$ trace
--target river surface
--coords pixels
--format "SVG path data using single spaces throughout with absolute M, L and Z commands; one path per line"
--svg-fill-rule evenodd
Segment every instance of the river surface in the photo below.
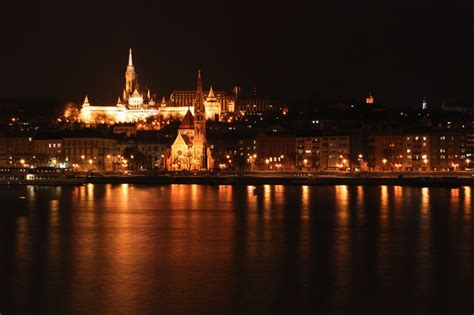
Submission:
M 472 314 L 474 310 L 474 247 L 473 188 L 428 188 L 373 186 L 341 186 L 319 187 L 297 186 L 221 186 L 187 185 L 144 186 L 92 184 L 80 187 L 0 187 L 0 314 L 31 313 L 194 314 Z

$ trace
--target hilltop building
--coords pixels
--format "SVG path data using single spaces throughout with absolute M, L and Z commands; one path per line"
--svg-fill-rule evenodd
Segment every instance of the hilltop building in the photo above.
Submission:
M 130 48 L 128 63 L 125 74 L 125 86 L 121 96 L 119 96 L 115 106 L 92 106 L 89 101 L 88 96 L 86 96 L 80 113 L 81 121 L 88 124 L 101 123 L 106 123 L 110 124 L 114 123 L 133 122 L 158 114 L 158 110 L 155 106 L 155 100 L 149 89 L 145 91 L 140 90 L 136 73 L 133 65 L 132 52 Z
M 160 105 L 159 112 L 165 119 L 171 117 L 184 117 L 189 109 L 194 116 L 194 105 L 197 95 L 197 91 L 181 90 L 174 90 L 167 102 L 164 97 Z M 224 91 L 214 91 L 212 85 L 208 91 L 203 91 L 203 95 L 207 95 L 204 99 L 204 104 L 206 109 L 205 116 L 205 120 L 220 120 L 221 115 L 226 112 L 233 112 L 235 108 L 235 101 L 233 97 L 229 96 Z

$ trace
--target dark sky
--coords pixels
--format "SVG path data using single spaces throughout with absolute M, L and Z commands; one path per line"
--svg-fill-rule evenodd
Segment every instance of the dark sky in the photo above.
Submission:
M 229 89 L 236 84 L 246 87 L 256 86 L 258 94 L 275 96 L 290 100 L 304 99 L 312 94 L 347 96 L 362 98 L 370 89 L 377 98 L 390 105 L 418 105 L 425 94 L 434 103 L 445 97 L 473 95 L 474 82 L 474 5 L 451 2 L 444 6 L 437 6 L 426 1 L 415 1 L 419 4 L 403 4 L 382 5 L 386 0 L 368 4 L 358 1 L 293 1 L 281 3 L 276 1 L 235 1 L 205 2 L 141 3 L 130 0 L 129 4 L 80 1 L 55 3 L 20 4 L 3 8 L 0 21 L 2 73 L 0 77 L 0 97 L 70 100 L 78 100 L 88 93 L 92 102 L 114 102 L 121 91 L 129 46 L 134 49 L 134 61 L 142 86 L 146 84 L 160 95 L 168 95 L 172 89 L 189 89 L 195 86 L 195 72 L 199 67 L 203 70 L 205 87 L 210 83 L 217 89 Z

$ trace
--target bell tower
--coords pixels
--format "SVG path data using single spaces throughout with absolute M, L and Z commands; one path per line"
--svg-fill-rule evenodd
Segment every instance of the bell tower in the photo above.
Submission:
M 133 65 L 132 54 L 132 50 L 130 47 L 129 54 L 129 58 L 127 68 L 125 74 L 125 84 L 124 97 L 124 101 L 128 99 L 132 94 L 137 87 L 136 80 L 136 75 L 135 70 Z
M 207 169 L 206 144 L 206 122 L 205 117 L 206 115 L 205 110 L 204 97 L 202 85 L 201 71 L 199 69 L 198 74 L 198 80 L 197 85 L 196 98 L 194 106 L 194 146 L 195 168 L 198 169 Z

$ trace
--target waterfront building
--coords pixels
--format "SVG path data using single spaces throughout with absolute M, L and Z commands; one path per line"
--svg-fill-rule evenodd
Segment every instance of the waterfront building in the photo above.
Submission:
M 63 147 L 65 160 L 72 169 L 79 171 L 108 171 L 115 170 L 115 166 L 117 149 L 117 140 L 111 135 L 93 131 L 85 130 L 81 131 L 69 132 L 63 136 Z
M 430 158 L 431 162 L 430 164 L 433 171 L 461 170 L 469 167 L 469 162 L 464 162 L 468 159 L 466 155 L 466 134 L 463 132 L 457 132 L 442 130 L 433 130 L 431 134 L 431 151 Z
M 60 165 L 65 166 L 64 160 L 63 147 L 63 137 L 61 133 L 55 132 L 57 133 L 41 133 L 35 136 L 33 140 L 34 150 L 34 166 L 44 166 L 59 167 Z
M 320 135 L 318 136 L 298 136 L 296 139 L 296 165 L 299 170 L 310 171 L 349 171 L 351 166 L 350 155 L 350 137 L 343 135 Z
M 257 160 L 257 168 L 261 170 L 295 170 L 296 144 L 296 140 L 295 135 L 288 133 L 270 132 L 268 133 L 258 133 L 255 139 Z
M 188 109 L 179 127 L 177 136 L 171 147 L 167 160 L 167 168 L 173 170 L 200 170 L 213 168 L 213 161 L 206 139 L 206 115 L 204 95 L 202 84 L 201 72 L 199 70 L 198 74 L 196 96 L 194 103 L 194 114 Z
M 468 153 L 468 148 L 466 144 L 468 140 L 468 133 L 461 131 L 457 131 L 446 129 L 432 129 L 434 130 L 416 132 L 408 131 L 385 131 L 374 134 L 371 138 L 374 152 L 372 164 L 375 171 L 450 171 L 463 170 L 469 167 L 470 159 Z
M 34 134 L 31 132 L 12 132 L 7 134 L 0 138 L 0 165 L 7 166 L 20 166 L 29 165 L 33 162 L 34 158 L 34 145 L 33 140 Z
M 412 132 L 408 131 L 404 132 L 390 131 L 386 131 L 381 133 L 373 134 L 372 139 L 374 152 L 372 164 L 375 171 L 427 171 L 431 169 L 431 138 L 430 133 L 426 131 Z

